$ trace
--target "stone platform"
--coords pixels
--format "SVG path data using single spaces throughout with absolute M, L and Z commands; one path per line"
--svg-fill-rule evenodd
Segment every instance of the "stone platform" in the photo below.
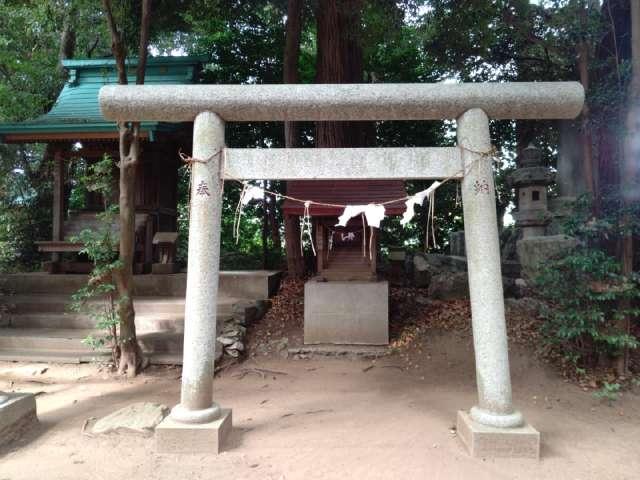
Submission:
M 471 456 L 477 458 L 493 458 L 498 457 L 539 459 L 540 453 L 540 433 L 529 424 L 516 428 L 498 428 L 486 426 L 472 420 L 467 412 L 458 410 L 457 423 L 457 435 Z
M 29 272 L 31 273 L 0 274 L 0 283 L 13 294 L 71 294 L 86 285 L 89 276 L 81 274 L 50 274 L 42 272 Z M 239 297 L 256 300 L 269 298 L 277 292 L 282 272 L 265 270 L 249 270 L 247 271 L 220 271 L 219 276 L 219 292 L 220 296 Z M 184 297 L 186 289 L 186 272 L 166 275 L 151 274 L 143 275 L 134 275 L 133 280 L 136 297 L 156 296 L 161 297 Z
M 200 424 L 189 424 L 177 422 L 168 416 L 155 428 L 156 449 L 157 453 L 186 453 L 203 454 L 212 453 L 217 454 L 221 451 L 225 441 L 232 429 L 232 410 L 223 408 L 219 418 L 211 422 Z
M 389 300 L 388 282 L 346 281 L 320 281 L 310 280 L 305 284 L 304 319 L 304 344 L 340 344 L 385 345 L 389 342 L 388 318 Z
M 0 446 L 10 443 L 20 437 L 22 433 L 33 424 L 37 423 L 35 396 L 31 394 L 15 393 L 0 393 L 0 397 L 6 395 L 9 399 L 0 404 Z
M 107 360 L 112 356 L 108 348 L 94 350 L 81 341 L 89 335 L 100 336 L 104 333 L 96 327 L 96 319 L 85 312 L 79 313 L 69 311 L 70 295 L 86 284 L 88 276 L 79 274 L 50 274 L 35 271 L 34 273 L 0 274 L 0 285 L 11 294 L 4 298 L 11 308 L 0 319 L 0 360 L 9 361 L 76 363 Z M 135 293 L 136 328 L 142 349 L 152 364 L 182 364 L 186 279 L 186 273 L 168 275 L 134 275 Z M 226 326 L 240 323 L 245 326 L 263 315 L 268 305 L 268 298 L 277 291 L 281 273 L 274 271 L 226 271 L 219 274 L 219 291 L 216 308 L 219 334 L 223 334 Z

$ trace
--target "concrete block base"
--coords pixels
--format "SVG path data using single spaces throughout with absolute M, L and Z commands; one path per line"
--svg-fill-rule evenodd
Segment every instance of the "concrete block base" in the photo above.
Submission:
M 178 265 L 174 263 L 153 263 L 151 273 L 154 274 L 164 275 L 167 274 L 173 274 L 178 272 Z
M 498 428 L 486 426 L 478 423 L 471 419 L 468 413 L 460 410 L 457 417 L 457 435 L 472 457 L 479 458 L 493 458 L 497 457 L 520 458 L 530 458 L 539 459 L 540 449 L 540 433 L 528 424 L 518 428 Z
M 156 449 L 157 453 L 213 453 L 218 454 L 222 449 L 225 440 L 232 430 L 232 409 L 221 409 L 221 414 L 219 418 L 211 422 L 202 424 L 188 424 L 176 422 L 168 415 L 155 429 Z
M 9 398 L 6 402 L 0 404 L 0 446 L 4 445 L 13 441 L 20 437 L 23 432 L 32 425 L 37 423 L 35 396 L 31 394 L 23 394 L 10 393 L 6 394 Z
M 387 345 L 389 340 L 388 325 L 388 298 L 388 282 L 345 281 L 333 281 L 323 282 L 311 280 L 305 284 L 304 315 L 304 344 L 348 344 Z

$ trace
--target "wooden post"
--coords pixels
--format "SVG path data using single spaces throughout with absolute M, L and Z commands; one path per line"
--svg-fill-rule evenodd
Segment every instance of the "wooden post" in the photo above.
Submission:
M 53 182 L 53 222 L 52 241 L 62 241 L 64 237 L 64 165 L 63 150 L 59 148 L 54 151 Z M 60 261 L 60 253 L 54 252 L 52 255 L 53 269 L 57 268 L 55 264 Z
M 317 270 L 317 274 L 321 275 L 325 267 L 325 246 L 324 248 L 325 242 L 324 238 L 325 236 L 325 226 L 319 221 L 315 221 L 315 238 L 316 248 Z
M 377 250 L 378 234 L 377 229 L 373 227 L 369 227 L 370 232 L 369 232 L 372 237 L 370 244 L 371 272 L 373 278 L 375 279 L 377 274 Z

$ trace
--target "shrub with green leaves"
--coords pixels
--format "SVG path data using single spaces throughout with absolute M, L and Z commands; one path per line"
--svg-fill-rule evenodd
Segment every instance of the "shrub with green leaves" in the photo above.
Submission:
M 96 230 L 85 229 L 71 241 L 82 243 L 83 247 L 80 253 L 86 255 L 94 265 L 86 285 L 72 295 L 71 311 L 86 314 L 95 321 L 96 328 L 105 332 L 99 336 L 89 335 L 83 342 L 95 349 L 99 349 L 106 346 L 111 349 L 114 362 L 118 359 L 118 328 L 120 320 L 117 313 L 117 302 L 122 300 L 117 298 L 116 286 L 114 286 L 112 272 L 122 267 L 118 255 L 119 236 L 113 231 L 113 226 L 118 216 L 118 206 L 109 204 L 112 191 L 112 183 L 113 160 L 105 154 L 102 160 L 90 166 L 86 175 L 80 178 L 84 187 L 89 191 L 99 192 L 104 200 L 104 211 L 98 214 L 99 226 Z
M 560 346 L 564 354 L 576 367 L 590 367 L 619 355 L 627 348 L 638 348 L 638 339 L 625 330 L 623 318 L 639 316 L 640 310 L 636 307 L 640 292 L 640 278 L 635 272 L 628 276 L 622 276 L 620 262 L 606 251 L 606 240 L 620 234 L 619 214 L 602 216 L 597 220 L 590 216 L 590 205 L 588 199 L 582 198 L 577 203 L 575 216 L 569 219 L 565 227 L 566 232 L 578 238 L 579 244 L 560 258 L 550 262 L 542 267 L 536 281 L 539 293 L 549 303 L 543 312 L 544 321 L 542 331 L 546 340 L 553 345 Z
M 610 357 L 620 354 L 625 347 L 634 348 L 638 347 L 638 340 L 618 327 L 619 320 L 628 315 L 636 316 L 640 312 L 637 308 L 620 309 L 620 299 L 634 299 L 640 297 L 637 277 L 627 278 L 620 275 L 620 264 L 601 250 L 584 247 L 577 247 L 563 257 L 545 266 L 537 280 L 538 287 L 550 306 L 542 313 L 545 319 L 542 330 L 548 341 L 562 347 L 566 356 L 577 365 L 593 365 L 603 356 Z

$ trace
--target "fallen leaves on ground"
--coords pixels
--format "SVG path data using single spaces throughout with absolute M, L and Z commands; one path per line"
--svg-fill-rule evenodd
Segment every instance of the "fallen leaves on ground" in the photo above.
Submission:
M 427 338 L 435 332 L 450 332 L 463 336 L 471 336 L 471 312 L 469 299 L 443 300 L 429 299 L 426 289 L 406 287 L 390 287 L 390 351 L 398 353 L 405 362 L 405 369 L 414 368 L 416 359 L 411 357 L 416 354 L 428 358 L 428 353 L 422 350 Z M 540 360 L 550 364 L 570 382 L 577 384 L 585 390 L 593 390 L 601 387 L 604 382 L 620 381 L 612 375 L 611 369 L 594 369 L 587 371 L 580 371 L 566 361 L 558 348 L 552 348 L 545 343 L 540 332 L 542 321 L 540 314 L 540 302 L 531 298 L 507 299 L 505 311 L 509 343 L 534 349 Z M 290 347 L 302 345 L 304 317 L 304 280 L 283 279 L 278 293 L 272 300 L 271 307 L 263 319 L 249 329 L 249 347 L 255 357 L 256 352 L 264 354 L 278 354 Z

